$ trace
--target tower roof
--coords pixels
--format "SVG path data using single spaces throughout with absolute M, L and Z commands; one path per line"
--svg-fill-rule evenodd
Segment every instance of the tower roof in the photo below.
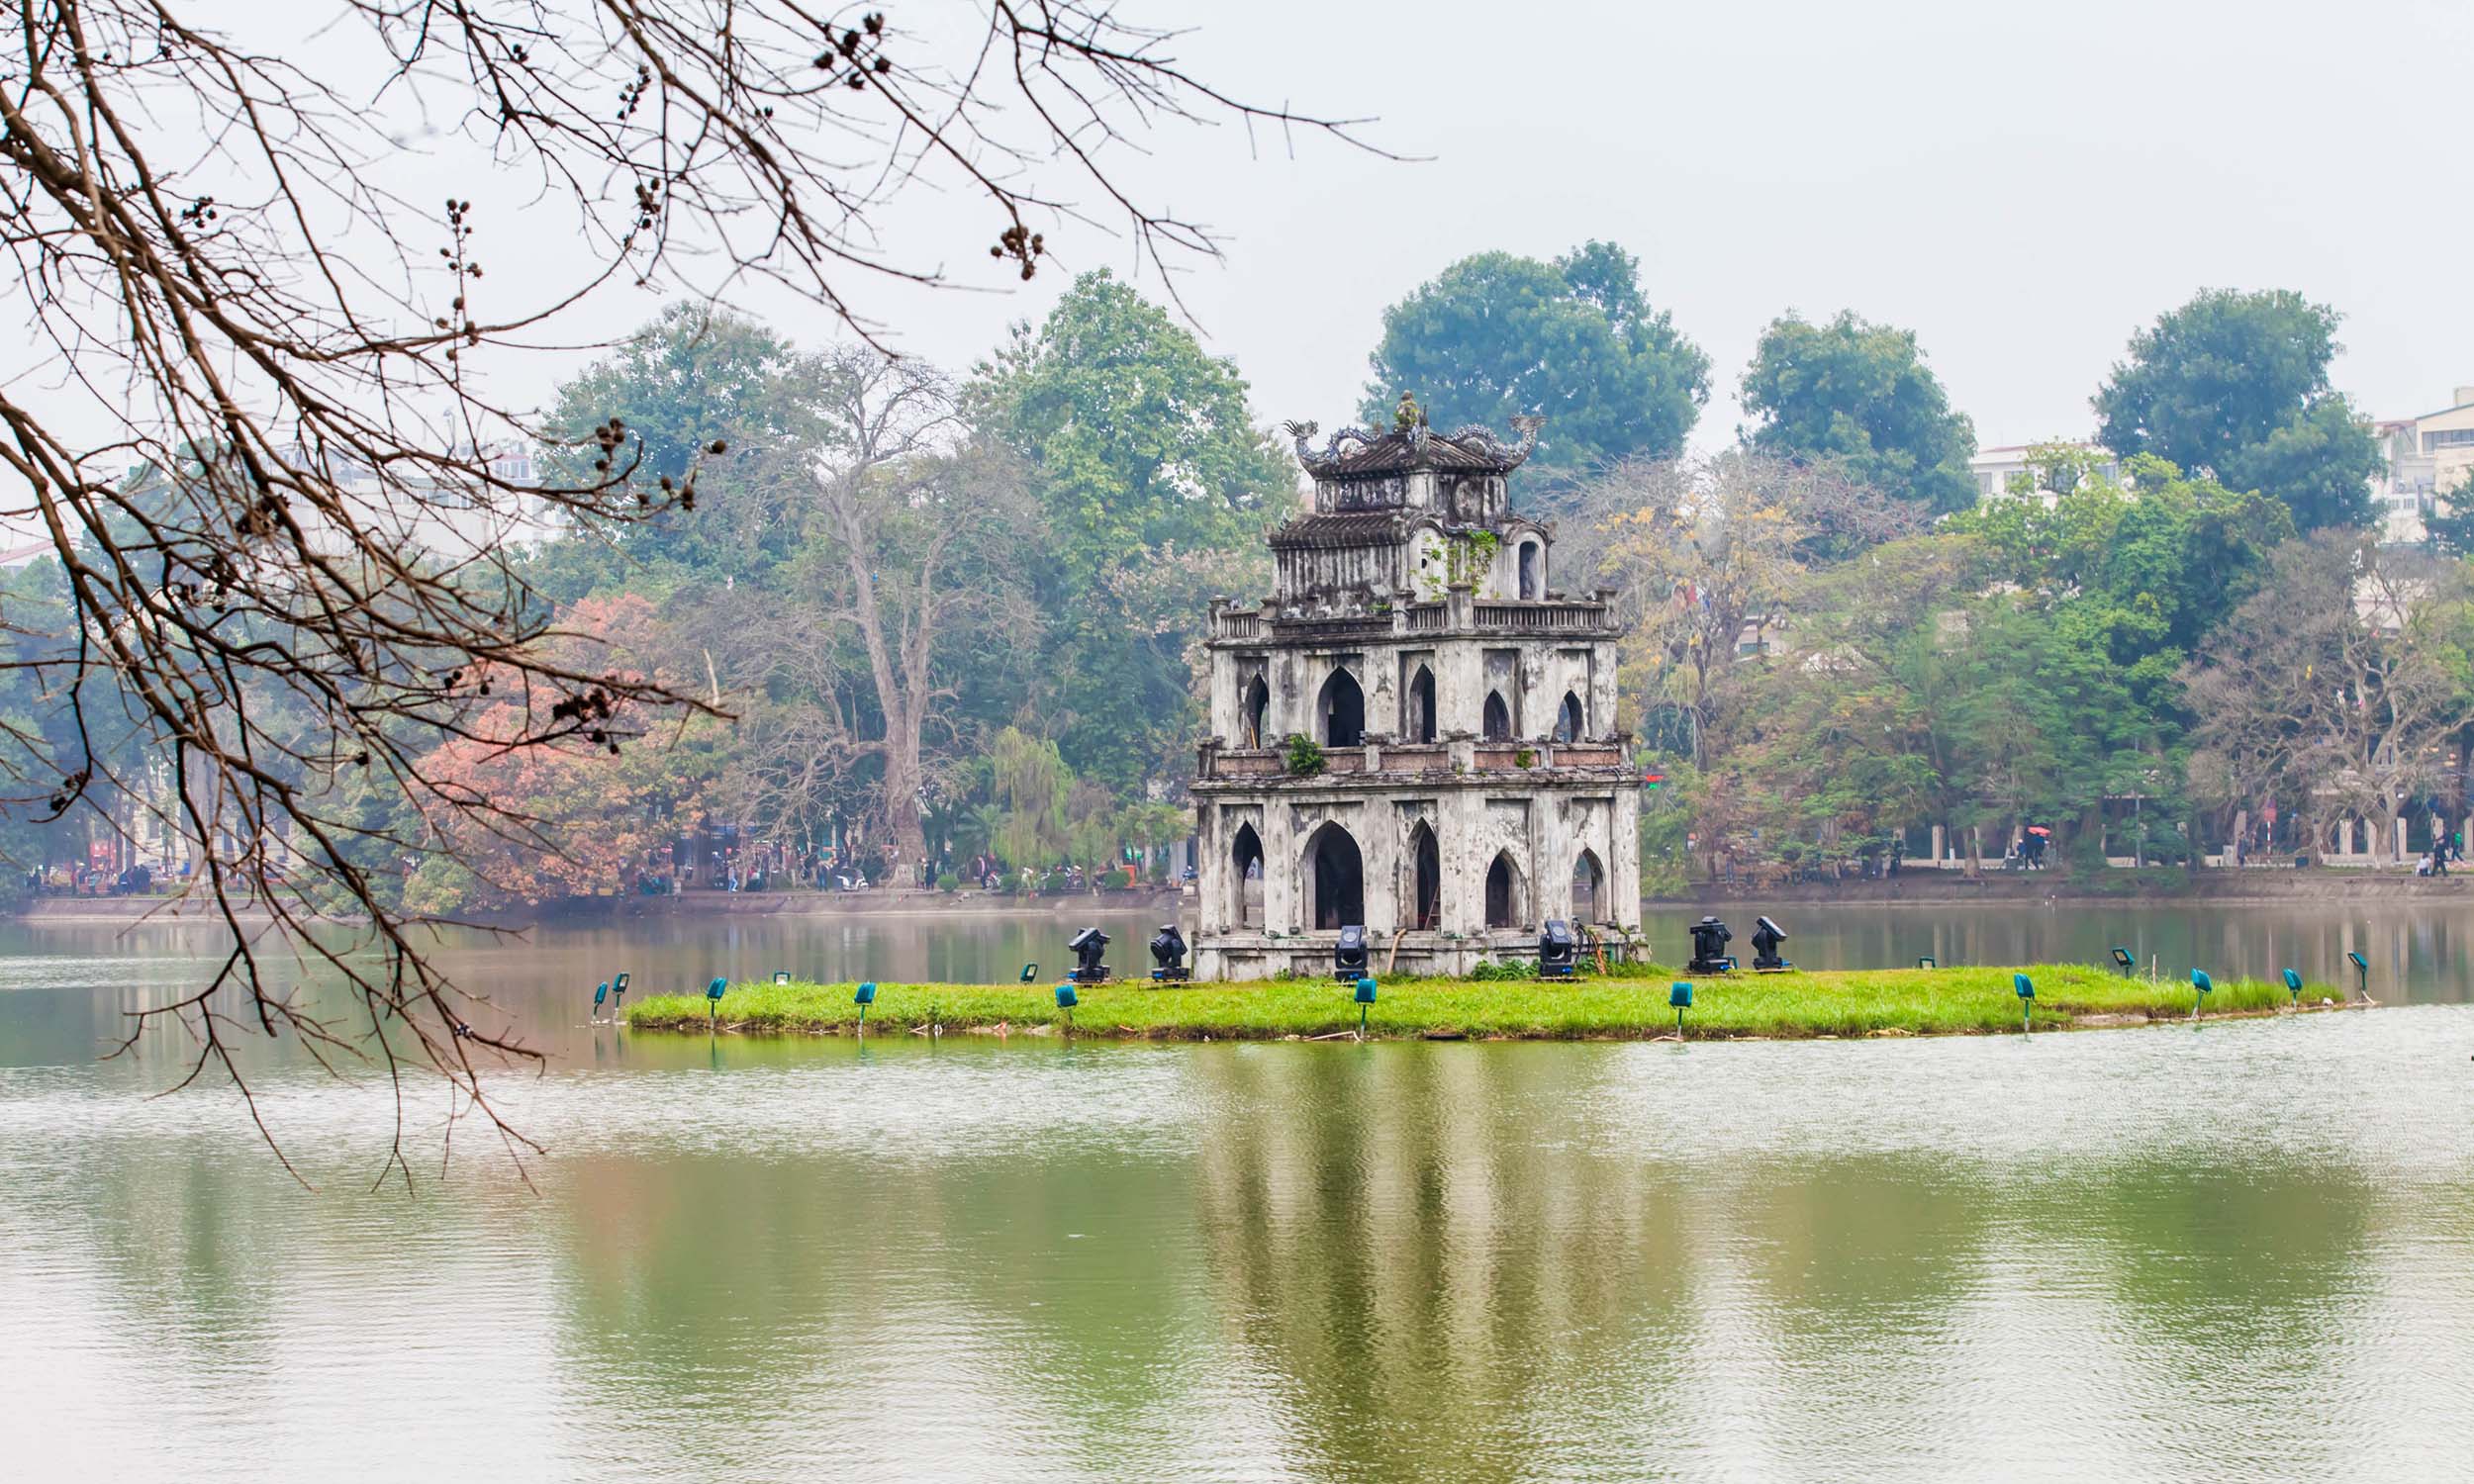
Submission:
M 1318 454 L 1309 444 L 1319 427 L 1314 421 L 1291 421 L 1285 424 L 1301 466 L 1316 479 L 1346 479 L 1422 470 L 1444 470 L 1506 474 L 1523 463 L 1533 450 L 1542 419 L 1524 417 L 1513 419 L 1519 441 L 1507 444 L 1483 424 L 1468 424 L 1447 434 L 1434 433 L 1422 420 L 1407 428 L 1380 432 L 1352 426 L 1336 431 Z

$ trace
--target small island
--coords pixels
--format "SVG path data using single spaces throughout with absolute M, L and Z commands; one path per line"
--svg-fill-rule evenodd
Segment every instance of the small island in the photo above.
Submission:
M 1677 1036 L 1677 1014 L 1668 1001 L 1679 973 L 1646 963 L 1570 980 L 1432 978 L 1382 980 L 1374 1004 L 1360 1007 L 1351 986 L 1330 977 L 1164 984 L 1138 978 L 1080 985 L 1072 1015 L 1057 1006 L 1054 984 L 881 984 L 867 1013 L 867 1035 L 906 1036 L 934 1024 L 946 1034 L 997 1032 L 1136 1041 L 1272 1040 L 1355 1036 L 1364 1007 L 1367 1034 L 1378 1039 L 1651 1040 Z M 2046 965 L 1736 974 L 1691 978 L 1694 1003 L 1682 1014 L 1681 1035 L 1690 1040 L 1845 1038 L 2020 1033 L 2023 1018 L 2013 974 L 2027 973 L 2034 986 L 2033 1025 L 2039 1031 L 2188 1021 L 2201 997 L 2186 979 L 2149 979 L 2086 966 Z M 656 995 L 626 1008 L 625 1023 L 637 1030 L 785 1036 L 857 1034 L 861 1026 L 854 983 L 792 982 L 732 985 L 716 1003 L 700 994 Z M 2219 1019 L 2360 1007 L 2367 1002 L 2330 984 L 2306 981 L 2298 997 L 2279 981 L 2219 980 L 2200 1008 L 2200 1018 Z

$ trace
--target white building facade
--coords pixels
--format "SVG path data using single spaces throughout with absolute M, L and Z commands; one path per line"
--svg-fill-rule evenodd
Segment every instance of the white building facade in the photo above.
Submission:
M 1380 972 L 1465 974 L 1486 958 L 1534 953 L 1541 924 L 1560 918 L 1621 946 L 1639 935 L 1639 780 L 1617 725 L 1616 627 L 1604 593 L 1577 600 L 1552 589 L 1552 531 L 1508 510 L 1505 479 L 1535 445 L 1534 421 L 1510 445 L 1479 427 L 1439 435 L 1407 414 L 1391 432 L 1345 429 L 1315 452 L 1312 423 L 1289 425 L 1300 461 L 1315 481 L 1313 510 L 1272 532 L 1277 591 L 1254 608 L 1214 601 L 1209 622 L 1209 728 L 1195 777 L 1199 897 L 1195 973 L 1209 979 L 1330 974 L 1341 928 L 1366 928 Z

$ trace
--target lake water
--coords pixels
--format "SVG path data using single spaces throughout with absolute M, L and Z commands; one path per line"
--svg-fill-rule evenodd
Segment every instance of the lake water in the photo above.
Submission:
M 1061 1046 L 1045 1038 L 765 1042 L 637 1036 L 586 1023 L 591 983 L 626 967 L 641 990 L 699 985 L 707 974 L 1010 978 L 1024 959 L 1061 962 L 1064 919 L 781 919 L 544 934 L 532 945 L 458 944 L 448 956 L 550 1059 L 493 1081 L 514 1121 L 548 1150 L 520 1168 L 468 1123 L 441 1174 L 442 1096 L 417 1085 L 404 1110 L 420 1182 L 373 1191 L 395 1108 L 368 1076 L 327 1079 L 284 1047 L 251 1054 L 266 1116 L 316 1189 L 286 1179 L 224 1088 L 154 1099 L 184 1049 L 168 1032 L 98 1065 L 123 1011 L 182 983 L 215 944 L 175 930 L 0 929 L 0 1392 L 13 1402 L 0 1467 L 8 1479 L 2459 1479 L 2474 1453 L 2474 942 L 2447 914 L 2310 909 L 1804 909 L 1779 918 L 1807 966 L 2098 958 L 2119 942 L 2165 972 L 2334 974 L 2346 946 L 2371 958 L 2378 1013 L 2039 1037 L 1791 1044 Z M 1108 920 L 1127 966 L 1153 922 Z M 1680 944 L 1681 912 L 1652 916 L 1654 942 Z

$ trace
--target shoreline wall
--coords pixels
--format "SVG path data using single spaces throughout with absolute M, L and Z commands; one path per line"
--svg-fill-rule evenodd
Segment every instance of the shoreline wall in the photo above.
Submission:
M 2205 902 L 2230 905 L 2291 902 L 2474 903 L 2474 874 L 2425 879 L 2404 871 L 2393 873 L 2259 870 L 2195 872 L 2180 881 L 2155 874 L 2115 873 L 2089 880 L 2074 880 L 2060 872 L 1992 872 L 1970 879 L 1961 874 L 1927 870 L 1886 879 L 1856 879 L 1767 884 L 1704 882 L 1681 894 L 1648 898 L 1650 905 L 1680 908 L 1711 901 L 1763 901 L 1820 904 L 1993 904 L 2119 905 L 2135 902 Z
M 2117 905 L 2137 901 L 2260 905 L 2287 902 L 2474 905 L 2474 874 L 2420 879 L 2408 873 L 2257 871 L 2202 871 L 2179 882 L 2126 873 L 2077 881 L 2060 873 L 1990 873 L 1971 879 L 1956 873 L 1922 871 L 1893 878 L 1760 884 L 1700 883 L 1685 893 L 1644 898 L 1648 907 L 1680 910 L 1724 902 L 1897 905 Z M 1190 899 L 1175 888 L 1026 897 L 912 889 L 879 889 L 858 893 L 800 891 L 743 893 L 698 892 L 662 897 L 596 897 L 558 903 L 497 921 L 495 926 L 574 925 L 750 916 L 856 917 L 887 915 L 971 917 L 1035 915 L 1062 918 L 1094 911 L 1182 911 Z M 25 923 L 217 926 L 221 920 L 210 903 L 161 897 L 46 897 L 25 903 L 8 916 Z M 240 916 L 247 924 L 271 921 L 263 910 L 247 909 Z

